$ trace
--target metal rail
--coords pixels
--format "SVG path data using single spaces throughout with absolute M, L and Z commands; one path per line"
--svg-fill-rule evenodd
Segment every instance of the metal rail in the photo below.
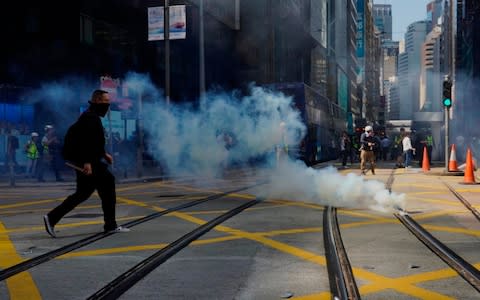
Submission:
M 444 183 L 447 187 L 457 198 L 460 201 L 469 209 L 476 218 L 476 219 L 480 221 L 480 212 L 473 207 L 469 201 L 468 201 L 454 189 L 448 184 L 444 182 Z
M 394 215 L 422 242 L 433 252 L 458 273 L 462 277 L 478 291 L 480 292 L 480 272 L 474 267 L 459 256 L 453 251 L 434 237 L 426 230 L 408 215 L 396 213 Z
M 93 243 L 116 233 L 117 232 L 99 232 L 101 233 L 94 234 L 85 238 L 51 251 L 27 260 L 0 271 L 0 282 L 19 273 L 38 265 L 49 261 L 59 256 Z M 260 185 L 267 183 L 265 181 L 252 185 L 229 191 L 222 193 L 213 195 L 206 197 L 170 208 L 163 211 L 154 213 L 138 219 L 123 224 L 120 226 L 129 228 L 140 224 L 169 213 L 194 206 L 205 202 L 221 198 L 229 194 L 245 190 Z
M 361 299 L 356 283 L 351 266 L 342 241 L 336 213 L 336 208 L 329 206 L 324 210 L 323 223 L 324 231 L 324 239 L 330 287 L 333 299 Z
M 223 214 L 199 227 L 183 236 L 139 263 L 115 279 L 92 295 L 87 299 L 91 300 L 104 299 L 116 299 L 157 267 L 184 248 L 192 242 L 205 234 L 216 226 L 220 224 L 246 209 L 261 202 L 263 200 L 255 199 L 233 209 Z

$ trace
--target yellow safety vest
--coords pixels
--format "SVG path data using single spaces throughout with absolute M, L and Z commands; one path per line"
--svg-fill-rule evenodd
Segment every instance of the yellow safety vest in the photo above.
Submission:
M 31 141 L 30 141 L 27 147 L 27 156 L 28 158 L 33 160 L 34 159 L 38 159 L 39 157 L 39 155 L 37 147 L 35 143 Z
M 429 146 L 433 146 L 433 137 L 430 135 L 426 137 L 426 145 Z

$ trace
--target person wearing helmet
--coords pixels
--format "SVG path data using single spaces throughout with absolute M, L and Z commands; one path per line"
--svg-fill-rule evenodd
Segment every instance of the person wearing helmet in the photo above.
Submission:
M 31 137 L 30 139 L 25 146 L 25 150 L 27 158 L 28 163 L 27 164 L 26 176 L 34 178 L 35 176 L 38 161 L 39 157 L 39 145 L 40 147 L 39 138 L 39 134 L 35 132 L 31 132 Z
M 373 126 L 365 126 L 365 132 L 361 134 L 360 140 L 361 148 L 361 152 L 360 156 L 361 160 L 360 169 L 361 167 L 361 172 L 364 176 L 366 173 L 366 163 L 369 162 L 371 170 L 373 175 L 375 175 L 375 152 L 379 145 L 377 140 L 374 136 L 373 131 Z

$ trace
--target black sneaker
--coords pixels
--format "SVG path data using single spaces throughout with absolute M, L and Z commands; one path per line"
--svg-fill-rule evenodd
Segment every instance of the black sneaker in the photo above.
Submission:
M 56 234 L 55 233 L 54 228 L 51 224 L 49 220 L 48 215 L 44 215 L 43 220 L 44 220 L 45 228 L 47 232 L 51 237 L 56 238 Z

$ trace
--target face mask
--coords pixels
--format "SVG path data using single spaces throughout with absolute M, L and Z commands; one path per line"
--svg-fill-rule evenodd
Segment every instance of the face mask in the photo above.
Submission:
M 110 104 L 108 103 L 95 103 L 89 102 L 92 110 L 93 111 L 98 115 L 101 117 L 104 117 L 108 111 Z

